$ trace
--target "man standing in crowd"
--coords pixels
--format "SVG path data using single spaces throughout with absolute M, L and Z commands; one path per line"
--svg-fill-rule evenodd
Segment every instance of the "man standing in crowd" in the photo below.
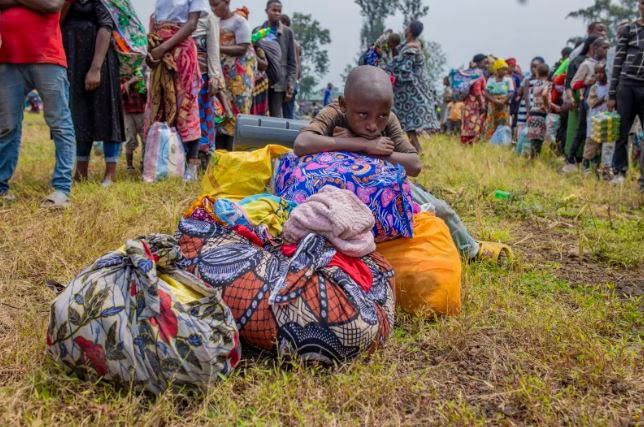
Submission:
M 613 160 L 613 169 L 617 175 L 611 183 L 623 185 L 628 167 L 628 153 L 627 149 L 629 134 L 636 117 L 640 118 L 640 123 L 644 123 L 644 0 L 640 0 L 639 7 L 641 16 L 639 20 L 630 24 L 624 28 L 620 35 L 616 51 L 609 93 L 609 109 L 613 110 L 616 108 L 621 117 L 621 127 L 620 138 L 616 144 Z M 640 191 L 644 192 L 644 151 L 640 154 Z
M 69 85 L 66 69 L 67 65 L 60 28 L 60 15 L 64 0 L 0 0 L 0 36 L 2 43 L 0 50 L 0 200 L 9 201 L 16 199 L 9 191 L 9 182 L 15 171 L 18 159 L 22 133 L 23 108 L 25 96 L 35 88 L 43 98 L 45 119 L 50 129 L 56 148 L 56 156 L 52 185 L 55 191 L 44 199 L 42 206 L 48 208 L 68 207 L 72 181 L 72 171 L 75 159 L 75 134 L 69 106 Z
M 280 0 L 268 0 L 266 10 L 268 21 L 253 31 L 255 33 L 261 28 L 271 28 L 275 34 L 281 48 L 281 55 L 279 67 L 281 71 L 279 81 L 270 81 L 269 96 L 269 108 L 271 117 L 283 118 L 283 104 L 290 101 L 293 97 L 297 78 L 297 64 L 294 37 L 293 31 L 289 28 L 281 23 L 280 20 L 282 13 L 282 4 Z

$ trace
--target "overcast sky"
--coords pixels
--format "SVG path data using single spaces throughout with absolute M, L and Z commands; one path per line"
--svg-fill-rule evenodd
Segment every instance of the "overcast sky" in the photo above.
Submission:
M 528 0 L 527 4 L 521 4 L 516 0 L 425 0 L 430 7 L 430 14 L 422 20 L 425 25 L 425 37 L 440 43 L 448 57 L 448 66 L 455 67 L 463 65 L 476 53 L 490 53 L 504 57 L 514 56 L 525 69 L 531 58 L 538 55 L 543 56 L 551 64 L 558 59 L 560 50 L 571 36 L 584 34 L 584 26 L 581 21 L 565 19 L 568 12 L 592 4 L 593 0 Z M 330 58 L 330 72 L 324 79 L 341 86 L 340 76 L 346 65 L 354 61 L 359 50 L 359 37 L 362 20 L 358 6 L 351 0 L 283 0 L 284 12 L 290 15 L 294 12 L 309 13 L 331 32 L 332 43 L 329 48 Z M 265 0 L 232 0 L 231 7 L 247 6 L 251 12 L 250 22 L 254 27 L 265 20 Z M 132 0 L 145 24 L 154 7 L 155 0 Z M 402 29 L 402 17 L 394 16 L 387 20 L 386 25 L 398 31 Z

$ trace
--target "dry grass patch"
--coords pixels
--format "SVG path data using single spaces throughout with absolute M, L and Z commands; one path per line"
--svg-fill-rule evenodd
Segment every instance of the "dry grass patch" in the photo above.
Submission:
M 105 190 L 95 183 L 82 184 L 73 191 L 74 208 L 61 214 L 39 210 L 40 197 L 45 194 L 51 169 L 53 144 L 47 141 L 47 132 L 39 119 L 30 116 L 15 186 L 18 203 L 0 209 L 0 424 L 112 425 L 117 424 L 158 425 L 481 425 L 630 425 L 640 424 L 644 405 L 641 298 L 617 293 L 618 276 L 600 276 L 597 271 L 618 271 L 633 289 L 641 289 L 643 255 L 641 251 L 642 201 L 633 182 L 621 191 L 579 176 L 563 177 L 556 174 L 557 160 L 548 155 L 531 164 L 514 158 L 510 153 L 488 146 L 461 148 L 455 141 L 441 138 L 426 141 L 425 172 L 420 180 L 452 203 L 478 237 L 516 243 L 517 258 L 508 270 L 481 264 L 465 265 L 463 313 L 460 317 L 430 322 L 400 314 L 389 346 L 371 356 L 332 370 L 272 360 L 268 355 L 245 351 L 242 367 L 232 377 L 204 393 L 173 391 L 156 398 L 107 383 L 90 384 L 63 373 L 46 355 L 45 333 L 51 292 L 43 285 L 48 278 L 66 283 L 84 266 L 132 236 L 154 232 L 173 233 L 179 214 L 198 193 L 198 186 L 173 181 L 146 186 L 123 174 L 113 189 Z M 583 254 L 583 261 L 574 267 L 584 280 L 573 280 L 560 272 L 573 268 L 565 260 L 571 251 Z M 497 202 L 489 196 L 497 187 L 521 195 L 515 202 Z M 92 167 L 100 173 L 98 159 Z

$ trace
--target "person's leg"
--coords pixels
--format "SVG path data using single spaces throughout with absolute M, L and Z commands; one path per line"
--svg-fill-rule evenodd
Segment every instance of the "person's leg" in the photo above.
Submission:
M 9 190 L 9 182 L 15 172 L 19 155 L 23 115 L 23 102 L 28 90 L 28 85 L 21 71 L 25 66 L 20 65 L 0 64 L 0 109 L 0 196 L 7 195 Z
M 106 187 L 110 186 L 116 179 L 116 171 L 121 149 L 122 144 L 121 142 L 103 141 L 104 149 L 105 162 L 106 166 L 105 173 L 102 183 L 103 186 Z
M 587 128 L 587 108 L 585 103 L 582 99 L 579 109 L 579 119 L 575 135 L 567 160 L 568 164 L 577 164 L 579 148 L 585 143 Z
M 295 90 L 293 96 L 291 100 L 283 104 L 283 118 L 290 119 L 294 119 L 295 107 L 296 100 L 297 94 L 297 90 Z
M 413 146 L 414 146 L 419 154 L 423 153 L 422 152 L 422 148 L 420 144 L 418 136 L 416 131 L 409 131 L 411 132 L 407 132 L 408 137 Z
M 282 118 L 283 114 L 284 92 L 277 92 L 271 88 L 269 91 L 269 106 L 270 116 L 277 118 Z
M 71 192 L 73 166 L 75 158 L 75 132 L 69 107 L 69 84 L 65 68 L 55 65 L 35 64 L 30 66 L 30 73 L 34 81 L 34 85 L 43 98 L 45 120 L 50 129 L 56 148 L 56 160 L 52 178 L 52 185 L 54 189 L 67 195 Z
M 613 169 L 616 176 L 622 176 L 626 175 L 628 168 L 628 154 L 627 149 L 630 130 L 633 125 L 635 118 L 638 114 L 636 102 L 636 93 L 634 87 L 623 85 L 619 85 L 617 92 L 617 108 L 618 112 L 621 117 L 621 126 L 620 139 L 616 142 L 615 151 L 613 157 Z
M 124 120 L 126 136 L 126 158 L 127 166 L 128 170 L 134 170 L 133 161 L 133 157 L 134 153 L 138 146 L 138 139 L 137 141 L 138 132 L 135 115 L 134 114 L 124 113 Z
M 75 167 L 74 180 L 78 182 L 88 179 L 88 174 L 91 152 L 93 145 L 93 141 L 77 141 L 76 146 L 76 163 Z
M 465 258 L 470 259 L 476 258 L 480 250 L 480 245 L 470 234 L 465 225 L 455 211 L 444 201 L 435 197 L 434 195 L 424 190 L 416 184 L 411 184 L 413 200 L 417 203 L 422 204 L 428 203 L 434 206 L 436 215 L 444 221 L 448 227 L 452 238 L 459 251 Z
M 196 181 L 198 174 L 198 167 L 200 163 L 199 156 L 199 139 L 194 141 L 190 141 L 186 143 L 187 149 L 187 169 L 184 178 L 185 181 Z

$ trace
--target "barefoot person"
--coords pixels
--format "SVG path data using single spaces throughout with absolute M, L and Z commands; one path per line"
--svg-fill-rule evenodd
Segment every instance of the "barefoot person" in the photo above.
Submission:
M 312 121 L 309 126 L 302 129 L 295 142 L 294 153 L 301 156 L 323 152 L 344 151 L 364 154 L 382 159 L 403 166 L 409 176 L 414 177 L 418 176 L 422 168 L 419 155 L 415 147 L 410 143 L 395 114 L 391 113 L 394 94 L 388 75 L 378 68 L 370 66 L 361 66 L 352 70 L 346 81 L 344 95 L 340 97 L 337 103 L 333 103 L 323 109 Z M 422 203 L 430 203 L 436 208 L 436 215 L 448 225 L 453 239 L 459 250 L 466 259 L 475 259 L 481 257 L 502 261 L 510 254 L 509 248 L 493 243 L 479 243 L 469 233 L 465 225 L 454 211 L 446 202 L 435 197 L 419 187 L 414 187 L 414 198 L 422 198 Z
M 59 23 L 63 0 L 34 0 L 26 1 L 0 0 L 0 38 L 2 42 L 0 49 L 0 201 L 9 201 L 16 198 L 9 191 L 9 184 L 17 165 L 22 134 L 23 104 L 25 96 L 35 88 L 43 98 L 45 120 L 50 129 L 56 148 L 56 160 L 51 183 L 55 191 L 46 197 L 42 207 L 65 207 L 69 205 L 68 197 L 71 190 L 75 143 L 74 127 L 69 107 L 69 86 L 66 69 L 67 65 Z

